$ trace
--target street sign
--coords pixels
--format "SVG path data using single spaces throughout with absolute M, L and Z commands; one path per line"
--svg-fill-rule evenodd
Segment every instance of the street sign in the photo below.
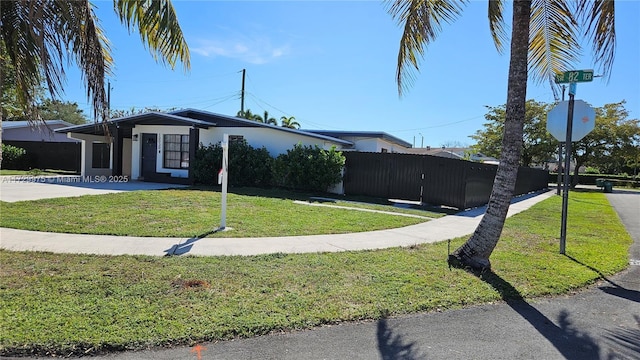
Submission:
M 556 74 L 555 77 L 555 83 L 559 84 L 562 83 L 570 83 L 587 82 L 591 82 L 593 79 L 593 72 L 592 68 L 587 70 L 574 70 Z
M 585 102 L 581 100 L 575 100 L 571 136 L 571 142 L 579 141 L 592 131 L 595 125 L 595 110 Z M 547 130 L 558 140 L 562 142 L 566 140 L 567 129 L 568 107 L 569 101 L 563 101 L 550 110 L 547 116 Z

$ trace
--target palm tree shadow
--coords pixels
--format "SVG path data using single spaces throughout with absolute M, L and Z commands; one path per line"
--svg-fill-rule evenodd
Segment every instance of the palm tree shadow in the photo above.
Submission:
M 634 314 L 634 317 L 638 325 L 638 329 L 619 328 L 612 330 L 606 330 L 604 337 L 610 343 L 614 345 L 610 348 L 615 348 L 616 352 L 610 352 L 608 359 L 635 358 L 639 358 L 640 354 L 640 316 Z
M 508 306 L 509 306 L 523 318 L 527 321 L 561 353 L 565 359 L 578 359 L 583 360 L 594 359 L 600 359 L 600 349 L 594 339 L 590 337 L 588 333 L 581 332 L 572 325 L 569 312 L 564 309 L 559 315 L 557 321 L 557 325 L 538 310 L 527 302 L 519 291 L 509 283 L 491 270 L 486 270 L 481 272 L 465 269 L 480 279 L 493 287 L 501 296 Z
M 626 288 L 611 280 L 604 274 L 599 270 L 576 259 L 568 255 L 564 255 L 569 259 L 595 272 L 599 275 L 601 279 L 612 285 L 613 286 L 600 286 L 599 289 L 605 293 L 632 301 L 640 303 L 640 292 Z
M 388 325 L 386 318 L 381 318 L 377 323 L 377 335 L 378 347 L 382 360 L 409 360 L 426 359 L 426 356 L 419 354 L 414 342 L 406 343 L 401 334 L 394 334 L 393 330 Z

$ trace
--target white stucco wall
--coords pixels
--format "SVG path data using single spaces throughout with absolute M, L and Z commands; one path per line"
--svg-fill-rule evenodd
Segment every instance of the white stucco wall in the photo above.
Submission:
M 172 177 L 188 178 L 188 170 L 184 169 L 169 169 L 163 167 L 163 150 L 164 134 L 189 135 L 189 127 L 185 126 L 174 126 L 142 125 L 136 125 L 132 130 L 132 134 L 134 137 L 138 134 L 138 141 L 132 141 L 131 162 L 131 175 L 132 179 L 140 179 L 141 175 L 141 169 L 142 161 L 141 157 L 142 147 L 142 134 L 146 133 L 151 134 L 157 134 L 157 145 L 156 168 L 156 172 L 163 173 L 171 173 Z
M 299 143 L 305 146 L 310 146 L 317 145 L 322 148 L 327 150 L 335 145 L 339 151 L 342 145 L 334 142 L 300 134 L 288 133 L 276 129 L 262 128 L 248 128 L 236 127 L 228 128 L 220 127 L 216 128 L 204 129 L 200 130 L 200 142 L 205 146 L 221 142 L 224 133 L 231 135 L 239 135 L 244 137 L 248 144 L 255 148 L 266 147 L 272 157 L 274 157 L 287 151 Z
M 81 140 L 81 176 L 108 176 L 112 174 L 113 158 L 113 146 L 110 147 L 110 168 L 92 168 L 93 143 L 107 143 L 108 139 L 103 136 L 89 135 L 87 134 L 67 133 L 67 136 L 74 139 Z
M 343 137 L 343 139 L 353 142 L 355 145 L 355 150 L 363 152 L 382 152 L 383 149 L 390 153 L 405 153 L 406 148 L 397 144 L 393 143 L 381 138 L 359 137 Z

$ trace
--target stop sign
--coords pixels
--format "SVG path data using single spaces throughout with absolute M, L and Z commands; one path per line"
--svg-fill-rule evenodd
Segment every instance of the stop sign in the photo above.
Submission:
M 595 110 L 585 102 L 581 100 L 574 100 L 573 118 L 571 140 L 573 142 L 581 140 L 594 129 L 595 123 Z M 566 132 L 568 113 L 568 107 L 569 101 L 562 101 L 549 111 L 547 117 L 547 130 L 558 140 L 562 142 L 566 141 Z

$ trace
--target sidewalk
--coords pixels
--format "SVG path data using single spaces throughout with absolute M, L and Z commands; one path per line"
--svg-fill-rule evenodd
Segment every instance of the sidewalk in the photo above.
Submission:
M 57 253 L 76 253 L 110 255 L 142 255 L 163 256 L 169 253 L 175 255 L 187 254 L 205 256 L 236 255 L 252 255 L 272 253 L 295 253 L 328 252 L 387 248 L 437 242 L 471 234 L 480 222 L 486 208 L 482 207 L 418 224 L 401 228 L 367 232 L 343 234 L 253 238 L 182 238 L 130 237 L 52 233 L 0 228 L 0 248 L 15 251 L 45 251 Z M 553 191 L 545 191 L 514 198 L 509 210 L 508 216 L 512 216 L 553 195 Z

